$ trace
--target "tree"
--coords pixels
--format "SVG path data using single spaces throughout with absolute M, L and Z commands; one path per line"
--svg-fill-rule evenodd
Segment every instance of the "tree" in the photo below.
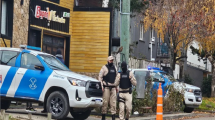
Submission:
M 180 60 L 183 58 L 187 59 L 187 49 L 190 43 L 197 37 L 201 30 L 201 28 L 205 21 L 209 16 L 206 12 L 209 8 L 214 7 L 214 2 L 206 0 L 153 0 L 152 2 L 151 0 L 149 7 L 146 11 L 146 15 L 144 18 L 144 26 L 145 30 L 152 28 L 156 31 L 158 36 L 160 36 L 163 41 L 163 42 L 167 43 L 169 49 L 170 57 L 170 65 L 173 71 L 175 68 L 176 61 Z
M 198 42 L 199 46 L 199 48 L 195 48 L 192 46 L 190 46 L 191 49 L 193 54 L 197 54 L 201 59 L 208 59 L 212 65 L 212 73 L 211 90 L 211 97 L 215 97 L 215 28 L 215 21 L 214 23 L 215 17 L 215 1 L 213 0 L 209 0 L 211 1 L 205 1 L 203 6 L 200 12 L 199 12 L 201 17 L 204 17 L 200 25 L 201 27 L 198 28 L 198 32 L 196 35 L 196 41 Z

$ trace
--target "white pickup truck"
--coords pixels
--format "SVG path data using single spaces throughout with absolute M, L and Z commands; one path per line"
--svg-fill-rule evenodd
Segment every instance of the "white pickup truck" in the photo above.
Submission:
M 102 94 L 101 85 L 99 81 L 93 78 L 78 74 L 73 72 L 60 62 L 55 56 L 45 53 L 39 51 L 31 50 L 29 49 L 37 49 L 31 47 L 25 46 L 21 46 L 21 48 L 4 48 L 0 47 L 0 81 L 1 109 L 8 109 L 12 101 L 36 102 L 40 103 L 44 103 L 44 108 L 46 108 L 48 113 L 52 113 L 52 117 L 55 119 L 62 119 L 68 116 L 69 111 L 75 119 L 86 119 L 91 114 L 91 110 L 102 105 Z

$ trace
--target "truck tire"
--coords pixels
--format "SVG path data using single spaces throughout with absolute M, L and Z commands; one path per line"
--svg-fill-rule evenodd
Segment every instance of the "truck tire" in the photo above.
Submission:
M 10 107 L 11 101 L 7 100 L 1 100 L 1 107 L 0 105 L 1 109 L 5 109 L 6 110 Z
M 83 120 L 87 119 L 90 115 L 91 114 L 91 110 L 88 110 L 80 112 L 74 112 L 72 108 L 70 110 L 70 114 L 72 115 L 75 120 Z
M 191 108 L 185 107 L 184 110 L 185 113 L 192 113 L 194 109 L 195 108 Z
M 52 118 L 55 119 L 62 119 L 66 117 L 67 117 L 67 116 L 69 112 L 70 107 L 69 106 L 69 102 L 66 94 L 60 91 L 54 91 L 56 92 L 52 92 L 49 96 L 47 100 L 46 105 L 47 112 L 52 113 Z

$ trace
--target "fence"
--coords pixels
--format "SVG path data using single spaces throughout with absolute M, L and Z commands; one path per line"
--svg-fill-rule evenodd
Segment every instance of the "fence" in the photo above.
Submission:
M 129 58 L 129 68 L 133 69 L 137 69 L 146 68 L 149 66 L 154 67 L 160 67 L 160 65 L 158 63 L 144 60 L 140 60 L 132 58 Z

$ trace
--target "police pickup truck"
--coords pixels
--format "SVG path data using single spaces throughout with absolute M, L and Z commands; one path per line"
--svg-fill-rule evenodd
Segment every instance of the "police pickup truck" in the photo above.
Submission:
M 148 69 L 131 69 L 131 70 L 135 76 L 135 77 L 137 80 L 137 88 L 139 84 L 144 82 L 146 87 L 147 83 L 146 79 L 150 76 L 152 77 L 153 81 L 153 89 L 158 89 L 159 83 L 160 81 L 162 84 L 163 95 L 165 98 L 168 93 L 168 91 L 167 86 L 172 84 L 178 91 L 185 91 L 183 92 L 184 96 L 184 103 L 185 105 L 184 112 L 191 113 L 194 109 L 195 108 L 200 106 L 202 102 L 202 97 L 201 90 L 199 87 L 191 85 L 185 83 L 181 83 L 174 79 L 174 77 L 167 73 L 163 71 L 158 68 L 152 67 L 148 67 Z M 139 79 L 141 80 L 138 80 Z
M 69 111 L 73 117 L 80 120 L 88 118 L 91 112 L 91 110 L 102 105 L 102 94 L 101 85 L 99 81 L 90 77 L 78 74 L 71 71 L 64 65 L 54 56 L 40 51 L 40 48 L 33 47 L 24 45 L 21 45 L 20 48 L 4 48 L 0 47 L 0 81 L 1 109 L 8 109 L 10 105 L 11 101 L 18 101 L 44 103 L 44 108 L 46 108 L 47 112 L 52 113 L 52 119 L 61 119 L 67 117 Z

